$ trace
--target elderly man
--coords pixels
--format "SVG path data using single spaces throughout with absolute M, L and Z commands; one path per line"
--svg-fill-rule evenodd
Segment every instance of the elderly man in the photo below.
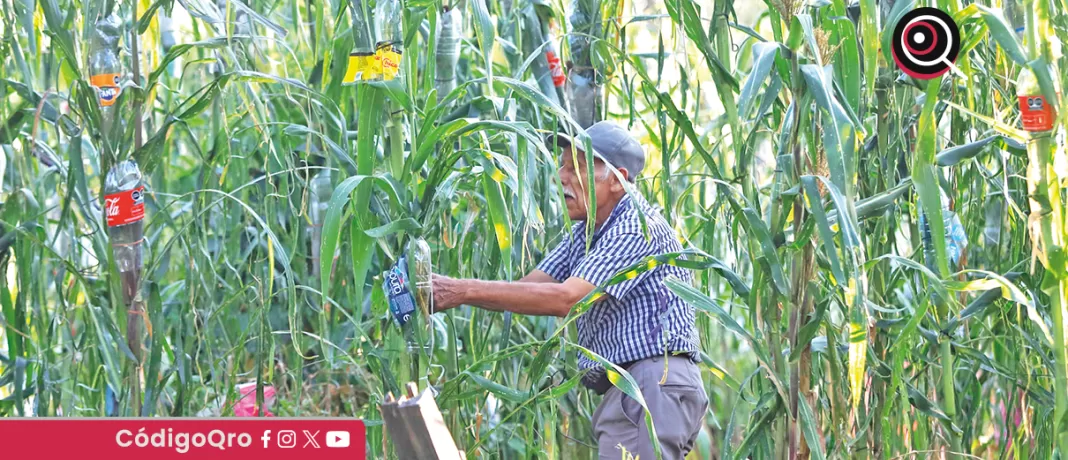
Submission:
M 642 197 L 626 195 L 624 186 L 608 165 L 617 169 L 621 177 L 633 184 L 645 165 L 645 153 L 640 145 L 622 126 L 602 121 L 587 129 L 595 153 L 593 190 L 596 203 L 596 223 L 588 252 L 586 247 L 589 188 L 585 154 L 580 150 L 584 144 L 561 137 L 548 139 L 562 148 L 559 172 L 568 215 L 577 222 L 563 241 L 532 272 L 516 282 L 487 281 L 433 276 L 434 307 L 439 312 L 465 303 L 490 310 L 532 315 L 566 316 L 571 308 L 599 285 L 648 256 L 682 250 L 672 226 Z M 663 285 L 668 275 L 690 282 L 689 271 L 663 264 L 632 279 L 605 288 L 606 294 L 576 320 L 580 345 L 627 370 L 637 382 L 650 411 L 664 459 L 682 459 L 691 448 L 702 425 L 708 402 L 696 363 L 697 339 L 694 309 Z M 580 354 L 579 367 L 590 370 L 583 378 L 584 385 L 604 396 L 592 419 L 601 459 L 620 459 L 623 449 L 644 460 L 655 458 L 641 405 L 609 383 L 604 367 Z M 639 214 L 645 214 L 649 238 L 642 230 Z

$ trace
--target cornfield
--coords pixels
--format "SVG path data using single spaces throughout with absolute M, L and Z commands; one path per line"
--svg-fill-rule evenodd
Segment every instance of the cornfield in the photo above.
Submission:
M 418 237 L 428 242 L 435 274 L 494 280 L 519 280 L 570 229 L 557 176 L 560 154 L 542 141 L 551 132 L 580 132 L 597 120 L 615 120 L 640 140 L 650 158 L 634 190 L 661 208 L 687 250 L 654 259 L 694 269 L 695 282 L 667 285 L 698 310 L 702 371 L 711 406 L 691 458 L 1068 458 L 1068 280 L 1064 82 L 1068 81 L 1068 1 L 740 0 L 591 1 L 405 0 L 390 25 L 368 15 L 390 0 L 0 0 L 0 415 L 26 417 L 232 416 L 240 385 L 256 382 L 256 404 L 264 406 L 266 385 L 277 391 L 274 415 L 355 417 L 367 420 L 369 458 L 394 458 L 376 406 L 411 382 L 433 388 L 449 429 L 468 458 L 595 458 L 590 417 L 600 397 L 580 386 L 574 320 L 589 302 L 580 302 L 566 319 L 503 314 L 466 306 L 397 325 L 388 309 L 382 275 Z M 894 29 L 905 13 L 924 5 L 950 13 L 961 32 L 959 56 L 945 75 L 922 81 L 899 71 L 891 52 Z M 115 263 L 104 196 L 107 172 L 127 159 L 138 163 L 144 182 L 143 261 L 135 294 Z M 399 27 L 397 77 L 348 84 L 350 56 L 388 27 Z M 102 107 L 93 56 L 113 45 L 122 76 L 117 97 Z M 1040 96 L 1057 110 L 1050 130 L 1034 132 L 1021 128 L 1020 96 Z

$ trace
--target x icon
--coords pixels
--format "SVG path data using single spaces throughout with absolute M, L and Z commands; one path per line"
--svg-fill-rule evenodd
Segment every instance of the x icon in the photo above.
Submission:
M 316 440 L 319 433 L 319 430 L 312 433 L 308 430 L 302 430 L 307 440 L 301 448 L 306 448 L 310 445 L 314 448 L 318 449 L 320 447 Z

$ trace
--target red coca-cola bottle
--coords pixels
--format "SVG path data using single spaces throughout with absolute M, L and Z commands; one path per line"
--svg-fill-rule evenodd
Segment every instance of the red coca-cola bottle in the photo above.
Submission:
M 128 160 L 116 165 L 109 170 L 105 180 L 105 211 L 112 252 L 122 280 L 124 300 L 127 306 L 136 297 L 143 263 L 143 247 L 144 187 L 140 170 L 134 161 Z

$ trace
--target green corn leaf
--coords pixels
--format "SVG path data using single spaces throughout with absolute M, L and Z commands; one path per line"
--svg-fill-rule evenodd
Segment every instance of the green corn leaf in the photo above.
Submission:
M 975 157 L 984 151 L 991 145 L 1005 146 L 1018 150 L 1023 150 L 1024 146 L 1016 141 L 1001 135 L 993 135 L 970 143 L 957 146 L 944 150 L 935 156 L 936 164 L 941 167 L 954 166 L 964 161 Z
M 608 379 L 613 386 L 621 391 L 624 395 L 637 401 L 645 413 L 645 419 L 649 440 L 653 444 L 655 456 L 658 460 L 662 458 L 661 448 L 649 408 L 637 383 L 629 373 L 592 351 L 579 345 L 568 342 L 564 342 L 569 346 L 574 348 L 602 366 L 606 371 Z
M 738 107 L 739 107 L 739 117 L 745 119 L 751 109 L 751 105 L 756 92 L 767 78 L 770 72 L 778 54 L 778 45 L 767 43 L 756 43 L 753 47 L 754 62 L 750 73 L 741 91 Z
M 811 320 L 804 324 L 798 332 L 797 347 L 790 352 L 789 362 L 797 362 L 800 358 L 805 350 L 816 336 L 824 322 L 824 318 L 829 302 L 820 302 L 816 304 L 816 310 Z
M 845 105 L 855 112 L 861 110 L 861 86 L 863 82 L 863 77 L 857 38 L 854 24 L 848 19 L 844 17 L 831 18 L 833 26 L 832 39 L 841 44 L 835 56 L 835 66 L 844 94 Z M 833 6 L 835 13 L 840 16 L 845 16 L 845 5 L 843 0 L 834 0 Z
M 744 328 L 739 324 L 724 310 L 711 299 L 688 285 L 670 278 L 664 282 L 669 289 L 696 309 L 710 313 L 726 328 L 742 337 L 754 350 L 758 359 L 766 363 L 770 363 L 770 359 L 759 342 Z
M 699 351 L 698 353 L 702 363 L 706 366 L 709 372 L 721 380 L 733 390 L 738 391 L 741 387 L 741 383 L 736 380 L 725 368 L 717 363 L 707 354 Z
M 402 218 L 381 226 L 363 231 L 368 236 L 374 238 L 382 238 L 400 232 L 408 234 L 418 234 L 422 228 L 413 218 Z
M 784 294 L 789 293 L 789 285 L 787 281 L 773 241 L 770 233 L 760 216 L 751 208 L 738 209 L 739 205 L 731 200 L 736 211 L 743 219 L 743 224 L 750 233 L 752 237 L 756 239 L 759 245 L 775 286 L 779 293 Z
M 850 397 L 852 408 L 855 413 L 859 410 L 861 396 L 864 388 L 864 378 L 866 371 L 867 345 L 868 345 L 866 329 L 863 325 L 852 322 L 849 326 L 848 359 L 848 374 L 850 385 Z
M 820 243 L 831 266 L 833 276 L 837 284 L 842 284 L 848 279 L 843 270 L 834 241 L 834 234 L 831 229 L 831 223 L 824 211 L 814 176 L 805 176 L 800 179 L 805 189 L 805 201 L 809 210 L 813 215 L 820 233 Z
M 814 459 L 821 460 L 826 458 L 823 451 L 823 447 L 819 433 L 819 424 L 807 402 L 805 396 L 798 398 L 798 410 L 802 432 Z
M 734 452 L 734 459 L 739 460 L 750 458 L 750 454 L 754 442 L 760 438 L 770 436 L 768 432 L 769 427 L 783 409 L 781 399 L 772 392 L 770 395 L 771 406 L 765 410 L 755 422 L 751 423 L 749 428 L 748 433 Z
M 398 201 L 390 183 L 381 177 L 367 176 L 353 176 L 342 181 L 334 190 L 330 199 L 323 225 L 320 255 L 320 284 L 324 305 L 330 296 L 332 283 L 333 256 L 338 245 L 344 212 L 346 206 L 350 200 L 353 193 L 365 180 L 369 183 L 376 183 L 381 189 L 390 193 L 394 201 Z M 366 244 L 359 242 L 354 242 L 354 244 Z
M 877 9 L 877 0 L 860 0 L 861 16 L 861 41 L 863 45 L 864 70 L 865 80 L 864 86 L 868 92 L 868 100 L 874 100 L 874 91 L 876 78 L 878 73 L 879 23 L 881 12 Z
M 548 391 L 538 398 L 547 402 L 551 401 L 555 402 L 564 397 L 575 388 L 577 387 L 584 375 L 580 373 L 572 377 L 559 385 L 554 386 Z
M 475 32 L 482 55 L 485 69 L 487 73 L 488 86 L 492 92 L 493 69 L 492 60 L 493 49 L 496 44 L 496 32 L 486 5 L 485 0 L 473 0 L 468 3 L 471 5 L 473 22 Z
M 970 12 L 973 7 L 978 10 L 978 14 L 985 22 L 992 38 L 1004 50 L 1008 57 L 1021 66 L 1029 63 L 1013 29 L 1006 23 L 1004 18 L 1000 12 L 980 4 L 972 4 L 961 13 Z
M 913 156 L 912 171 L 913 181 L 919 196 L 920 204 L 928 222 L 933 222 L 929 226 L 931 233 L 931 239 L 935 248 L 936 260 L 928 262 L 938 269 L 940 274 L 948 275 L 950 271 L 946 255 L 945 234 L 945 226 L 938 224 L 943 221 L 940 189 L 935 175 L 936 123 L 934 110 L 938 97 L 938 89 L 942 78 L 929 80 L 925 103 L 918 122 L 918 131 L 915 156 Z
M 463 374 L 471 379 L 480 387 L 507 401 L 516 402 L 518 403 L 523 402 L 527 399 L 526 395 L 509 387 L 492 381 L 476 374 L 469 372 Z
M 945 422 L 951 422 L 951 419 L 935 404 L 911 385 L 907 385 L 908 389 L 908 399 L 912 406 L 929 416 L 936 418 Z

